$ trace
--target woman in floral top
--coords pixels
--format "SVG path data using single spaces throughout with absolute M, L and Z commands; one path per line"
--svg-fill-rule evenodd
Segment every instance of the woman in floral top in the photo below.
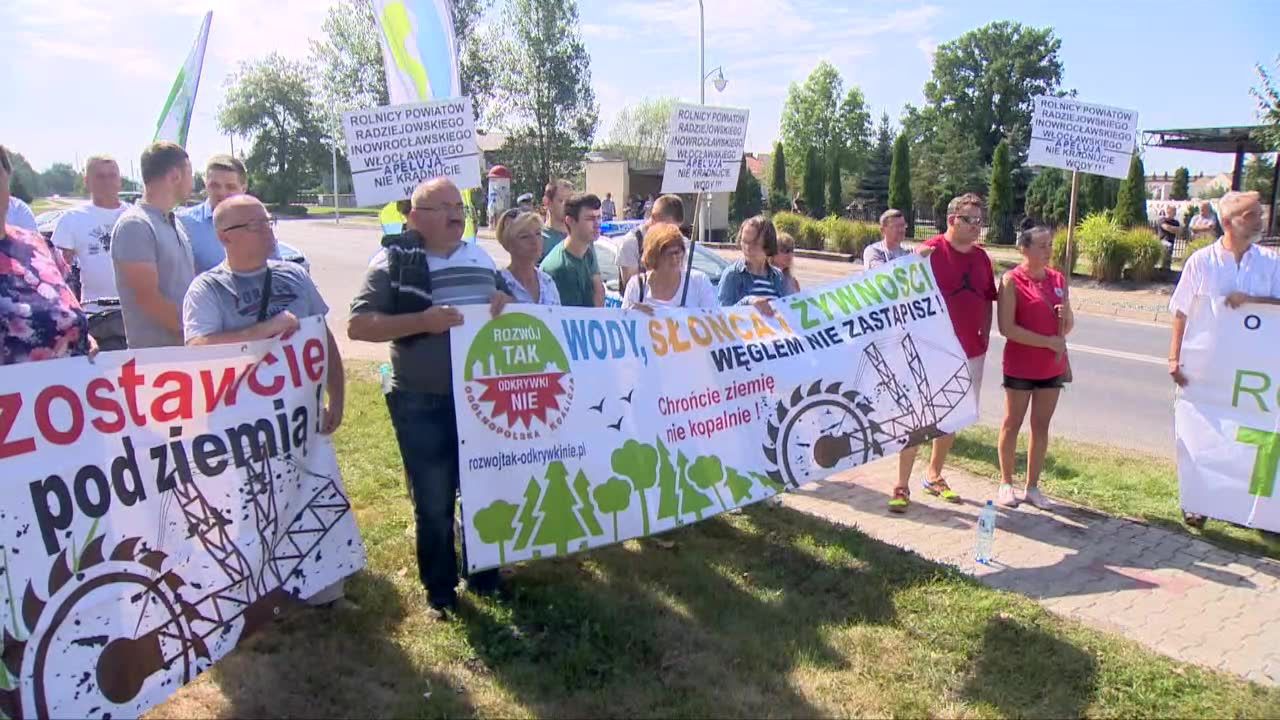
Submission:
M 0 366 L 86 354 L 91 352 L 86 316 L 65 280 L 68 269 L 60 254 L 54 253 L 41 235 L 15 226 L 4 225 L 0 243 Z M 11 168 L 7 152 L 0 145 L 0 217 L 4 217 L 9 203 L 9 179 Z
M 536 213 L 520 211 L 517 207 L 502 213 L 497 223 L 496 234 L 498 241 L 510 256 L 510 265 L 500 272 L 516 302 L 530 304 L 561 305 L 558 288 L 550 276 L 537 267 L 541 254 L 541 239 L 542 221 Z

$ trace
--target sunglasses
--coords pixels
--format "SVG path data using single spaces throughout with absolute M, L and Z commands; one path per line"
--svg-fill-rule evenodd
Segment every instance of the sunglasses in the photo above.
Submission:
M 962 222 L 970 226 L 980 226 L 983 222 L 983 218 L 970 216 L 956 215 L 955 217 L 957 221 Z

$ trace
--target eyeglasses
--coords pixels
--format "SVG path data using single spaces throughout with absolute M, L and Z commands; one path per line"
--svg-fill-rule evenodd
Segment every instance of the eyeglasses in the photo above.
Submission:
M 984 220 L 979 216 L 977 217 L 971 216 L 955 215 L 956 220 L 964 223 L 970 226 L 981 226 Z
M 430 212 L 446 212 L 444 213 L 456 212 L 466 214 L 470 212 L 470 208 L 462 203 L 437 206 L 412 206 L 412 210 L 420 210 Z
M 228 232 L 239 229 L 245 228 L 249 228 L 256 231 L 261 231 L 269 228 L 271 224 L 270 219 L 257 219 L 255 220 L 221 228 L 221 232 Z

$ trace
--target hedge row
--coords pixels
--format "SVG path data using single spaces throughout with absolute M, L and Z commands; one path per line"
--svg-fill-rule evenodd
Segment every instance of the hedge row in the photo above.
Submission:
M 880 240 L 880 230 L 878 225 L 871 223 L 854 221 L 833 215 L 819 221 L 808 217 L 788 212 L 780 212 L 773 215 L 772 220 L 779 233 L 786 233 L 794 237 L 798 248 L 850 254 L 860 258 L 867 246 Z
M 1125 277 L 1140 282 L 1152 280 L 1163 257 L 1164 248 L 1154 232 L 1145 228 L 1124 229 L 1102 212 L 1088 215 L 1079 225 L 1075 234 L 1076 245 L 1070 267 L 1073 273 L 1080 255 L 1088 255 L 1092 270 L 1091 275 L 1096 281 L 1117 282 Z M 1055 232 L 1052 264 L 1060 269 L 1068 266 L 1066 255 L 1066 240 L 1067 232 L 1065 228 Z

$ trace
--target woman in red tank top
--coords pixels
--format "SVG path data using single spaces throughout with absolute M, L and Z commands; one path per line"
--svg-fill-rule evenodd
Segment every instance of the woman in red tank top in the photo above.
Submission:
M 998 327 L 1006 342 L 1004 352 L 1004 387 L 1006 391 L 1006 411 L 1000 432 L 998 445 L 1002 479 L 998 494 L 999 505 L 1015 507 L 1023 500 L 1043 510 L 1053 506 L 1039 491 L 1038 484 L 1047 448 L 1049 427 L 1062 387 L 1070 379 L 1065 337 L 1071 330 L 1074 322 L 1064 275 L 1048 266 L 1052 253 L 1052 232 L 1044 226 L 1034 226 L 1019 233 L 1018 244 L 1024 259 L 1020 265 L 1003 275 L 998 303 Z M 1017 438 L 1029 407 L 1031 430 L 1025 491 L 1020 500 L 1013 486 Z

